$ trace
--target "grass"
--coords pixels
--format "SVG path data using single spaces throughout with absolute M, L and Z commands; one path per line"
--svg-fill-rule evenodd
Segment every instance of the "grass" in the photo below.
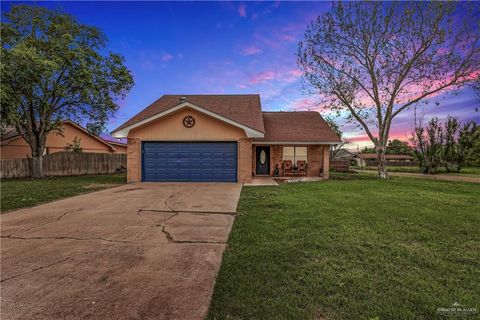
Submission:
M 275 187 L 243 187 L 237 216 L 223 259 L 209 311 L 208 319 L 435 319 L 444 317 L 437 314 L 437 308 L 450 307 L 455 301 L 466 307 L 479 309 L 480 275 L 480 189 L 477 184 L 403 178 L 393 178 L 387 182 L 367 175 L 332 174 L 334 179 L 322 182 L 287 184 Z
M 480 175 L 480 167 L 464 167 L 458 172 L 447 173 L 444 168 L 438 168 L 438 174 L 460 175 L 461 176 L 471 176 L 475 177 Z M 393 166 L 389 166 L 387 171 L 394 172 L 398 172 L 417 173 L 421 173 L 420 168 L 415 166 L 414 167 L 406 166 L 401 166 L 397 167 Z M 368 166 L 364 167 L 353 166 L 350 168 L 357 170 L 372 170 L 376 171 L 377 167 Z
M 47 202 L 88 192 L 91 192 L 126 183 L 126 176 L 123 174 L 111 174 L 109 175 L 92 175 L 59 177 L 48 177 L 44 179 L 32 180 L 34 179 L 10 179 L 1 181 L 1 212 L 32 206 Z

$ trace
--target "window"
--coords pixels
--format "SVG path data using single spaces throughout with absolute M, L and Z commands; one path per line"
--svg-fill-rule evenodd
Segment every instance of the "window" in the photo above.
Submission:
M 307 161 L 307 147 L 283 147 L 283 156 L 282 161 L 288 160 L 292 160 L 292 164 L 296 165 L 297 161 Z

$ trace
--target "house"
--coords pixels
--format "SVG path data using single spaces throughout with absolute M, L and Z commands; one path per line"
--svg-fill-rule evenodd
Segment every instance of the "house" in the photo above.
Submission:
M 120 143 L 107 141 L 90 133 L 83 127 L 71 121 L 65 121 L 63 124 L 62 133 L 52 132 L 47 136 L 45 154 L 49 154 L 64 151 L 68 144 L 72 144 L 75 139 L 79 142 L 82 152 L 97 153 L 126 153 L 127 149 L 126 145 Z M 31 157 L 31 150 L 29 145 L 19 133 L 15 129 L 11 129 L 1 138 L 0 147 L 0 159 L 18 159 Z
M 330 145 L 341 143 L 340 139 L 317 112 L 262 112 L 260 96 L 255 94 L 243 95 L 164 95 L 112 132 L 114 138 L 127 138 L 128 143 L 127 164 L 127 178 L 129 182 L 148 181 L 205 181 L 250 182 L 253 175 L 283 175 L 291 172 L 284 170 L 285 163 L 302 166 L 306 176 L 328 178 Z
M 355 153 L 349 150 L 344 148 L 340 148 L 340 149 L 332 151 L 331 154 L 331 159 L 338 160 L 346 160 L 350 162 L 351 161 L 354 159 L 355 159 L 356 155 Z
M 376 165 L 377 157 L 377 155 L 373 153 L 358 153 L 355 158 L 358 166 L 368 166 L 369 164 L 374 165 Z M 413 157 L 409 155 L 396 155 L 388 154 L 384 156 L 386 157 L 387 162 L 398 162 L 400 161 L 405 162 L 409 162 L 413 161 Z

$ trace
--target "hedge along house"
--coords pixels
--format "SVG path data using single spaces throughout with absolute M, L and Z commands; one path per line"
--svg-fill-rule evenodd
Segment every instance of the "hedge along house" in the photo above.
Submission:
M 127 162 L 127 178 L 129 182 L 150 181 L 201 181 L 250 182 L 255 175 L 280 176 L 291 173 L 291 168 L 285 168 L 285 164 L 293 164 L 293 170 L 296 170 L 296 164 L 306 164 L 303 174 L 307 176 L 328 178 L 330 145 L 339 143 L 340 139 L 330 128 L 318 112 L 261 112 L 260 95 L 164 95 L 111 133 L 115 138 L 127 138 L 128 143 Z

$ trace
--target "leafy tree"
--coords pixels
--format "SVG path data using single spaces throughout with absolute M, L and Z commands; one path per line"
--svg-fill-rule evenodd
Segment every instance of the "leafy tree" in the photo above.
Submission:
M 370 147 L 366 146 L 362 149 L 361 153 L 376 153 L 376 151 L 375 147 Z
M 480 165 L 480 127 L 475 121 L 471 121 L 464 124 L 462 128 L 459 130 L 458 139 L 458 160 L 459 166 L 458 171 L 462 167 L 466 165 Z
M 43 177 L 43 156 L 47 135 L 53 131 L 58 131 L 64 120 L 86 121 L 95 128 L 103 128 L 108 118 L 118 109 L 117 100 L 123 98 L 133 85 L 133 79 L 129 70 L 125 67 L 123 57 L 113 53 L 105 53 L 106 36 L 97 28 L 78 23 L 75 18 L 69 15 L 39 7 L 27 5 L 15 5 L 5 14 L 1 27 L 1 62 L 0 67 L 2 82 L 0 94 L 2 123 L 14 126 L 32 148 L 32 158 L 33 178 Z
M 461 163 L 463 162 L 458 143 L 458 132 L 460 128 L 460 123 L 455 117 L 449 116 L 445 123 L 444 128 L 444 134 L 443 141 L 444 143 L 442 153 L 442 160 L 444 164 L 445 168 L 447 172 L 458 171 L 460 170 Z
M 436 171 L 441 161 L 443 141 L 443 129 L 438 118 L 434 117 L 429 121 L 427 126 L 424 127 L 421 120 L 416 122 L 416 126 L 413 134 L 411 140 L 416 158 L 420 160 L 420 167 L 422 172 L 432 174 Z
M 439 166 L 444 166 L 447 172 L 459 172 L 463 166 L 469 162 L 473 163 L 477 162 L 480 157 L 480 127 L 473 121 L 468 122 L 463 125 L 455 118 L 450 115 L 447 120 L 442 124 L 437 117 L 430 120 L 427 127 L 424 127 L 421 122 L 417 122 L 416 127 L 411 139 L 414 148 L 414 152 L 420 161 L 421 165 L 422 171 L 426 173 L 434 173 Z
M 395 139 L 389 141 L 386 148 L 386 154 L 407 155 L 412 155 L 413 153 L 412 147 L 407 143 L 397 139 Z
M 330 11 L 320 16 L 310 24 L 298 49 L 298 64 L 303 70 L 306 84 L 322 97 L 326 105 L 333 111 L 349 113 L 348 119 L 363 129 L 374 144 L 377 155 L 379 178 L 387 178 L 385 154 L 390 131 L 396 117 L 404 111 L 446 90 L 453 91 L 471 83 L 480 66 L 480 24 L 470 22 L 477 21 L 480 4 L 472 2 L 466 4 L 450 2 L 334 2 Z

